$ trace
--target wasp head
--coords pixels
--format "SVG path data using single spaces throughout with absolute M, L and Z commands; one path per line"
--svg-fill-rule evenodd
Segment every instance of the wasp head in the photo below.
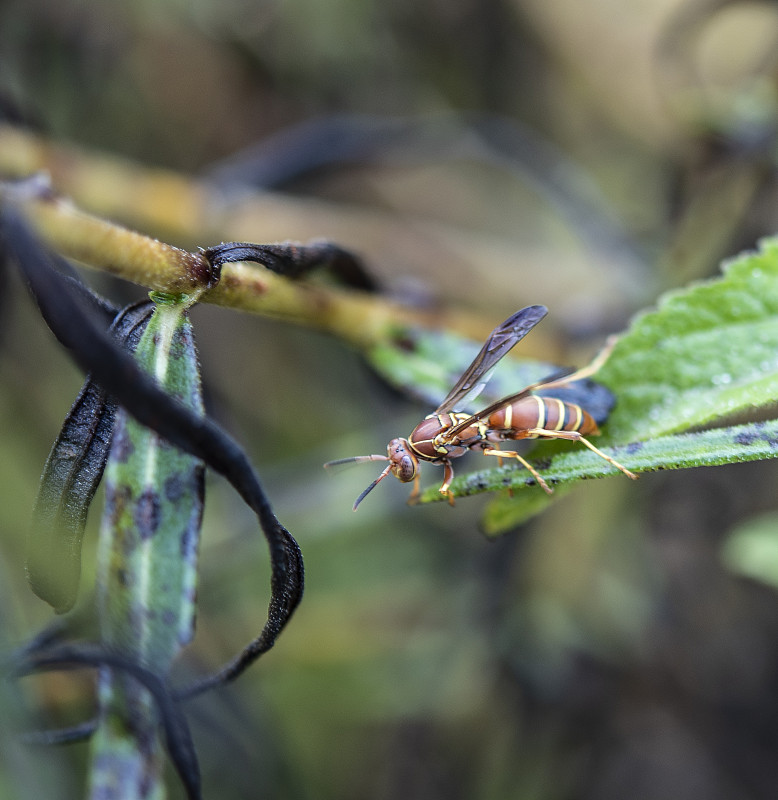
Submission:
M 367 494 L 385 477 L 391 473 L 402 482 L 410 482 L 418 476 L 418 461 L 406 439 L 397 438 L 390 441 L 387 448 L 387 457 L 377 456 L 357 457 L 361 460 L 388 460 L 389 463 L 376 480 L 371 483 L 358 497 L 353 507 L 355 511 Z
M 333 467 L 341 464 L 370 461 L 388 461 L 389 463 L 376 479 L 358 497 L 353 507 L 355 511 L 367 494 L 385 477 L 391 473 L 402 482 L 411 482 L 418 476 L 418 460 L 406 438 L 396 438 L 389 442 L 386 456 L 376 454 L 352 457 L 329 462 L 323 466 L 328 467 Z
M 387 454 L 392 474 L 402 482 L 410 482 L 416 478 L 418 471 L 418 460 L 412 452 L 409 444 L 407 440 L 403 438 L 395 438 L 388 443 L 387 450 Z

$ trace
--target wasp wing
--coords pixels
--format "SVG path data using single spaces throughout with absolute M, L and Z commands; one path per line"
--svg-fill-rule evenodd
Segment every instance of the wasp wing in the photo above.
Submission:
M 443 444 L 453 441 L 463 430 L 516 402 L 526 397 L 550 383 L 557 381 L 573 373 L 574 369 L 567 369 L 553 374 L 541 381 L 533 384 L 516 393 L 503 398 L 446 430 L 440 437 Z
M 521 309 L 498 326 L 490 335 L 481 350 L 434 413 L 439 414 L 454 410 L 464 399 L 469 394 L 481 384 L 484 377 L 500 360 L 546 316 L 548 309 L 540 304 Z

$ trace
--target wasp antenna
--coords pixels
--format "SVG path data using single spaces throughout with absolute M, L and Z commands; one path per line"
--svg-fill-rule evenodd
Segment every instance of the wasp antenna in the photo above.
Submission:
M 381 480 L 389 474 L 392 465 L 390 463 L 381 473 L 359 496 L 356 500 L 353 506 L 353 511 L 356 511 L 359 505 L 362 501 L 377 485 Z
M 372 455 L 349 457 L 328 462 L 323 465 L 324 468 L 328 468 L 350 463 L 358 463 L 372 461 L 385 461 L 389 459 L 387 455 L 370 454 Z

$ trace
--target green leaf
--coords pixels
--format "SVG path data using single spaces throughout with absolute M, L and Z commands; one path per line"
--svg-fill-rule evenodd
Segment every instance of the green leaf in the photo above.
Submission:
M 778 422 L 774 421 L 683 435 L 670 435 L 775 403 L 778 392 L 778 238 L 764 239 L 758 252 L 746 253 L 724 265 L 722 277 L 666 294 L 655 309 L 636 318 L 596 377 L 617 396 L 617 405 L 604 428 L 598 446 L 633 471 L 682 468 L 775 457 L 778 453 Z M 547 442 L 533 451 L 533 460 L 546 481 L 563 483 L 615 473 L 610 465 L 589 451 L 565 452 L 553 458 L 551 454 L 570 446 Z M 492 535 L 508 530 L 544 508 L 542 500 L 521 493 L 511 498 L 500 498 L 485 511 L 484 528 Z M 492 470 L 453 482 L 452 491 L 457 495 L 491 490 L 506 484 L 503 470 Z M 528 484 L 528 475 L 519 473 L 509 482 L 513 489 Z M 432 492 L 425 492 L 422 501 L 437 499 Z M 628 447 L 607 447 L 627 443 Z
M 596 377 L 616 394 L 618 403 L 603 433 L 603 443 L 625 443 L 699 427 L 735 413 L 774 403 L 778 395 L 778 238 L 764 239 L 758 252 L 746 253 L 724 265 L 723 277 L 667 294 L 660 300 L 657 309 L 636 318 Z
M 665 436 L 620 447 L 601 448 L 607 453 L 637 472 L 710 466 L 778 457 L 778 420 L 766 421 L 699 432 Z M 509 531 L 539 512 L 563 492 L 557 490 L 552 498 L 537 487 L 528 472 L 519 466 L 505 466 L 501 468 L 481 471 L 461 476 L 452 483 L 451 490 L 459 497 L 486 491 L 531 488 L 514 496 L 497 498 L 487 507 L 482 525 L 487 535 L 496 535 Z M 580 480 L 621 474 L 617 469 L 590 451 L 579 447 L 559 454 L 542 463 L 541 474 L 550 485 L 567 489 Z M 421 503 L 442 499 L 435 487 L 429 487 L 422 495 Z
M 724 265 L 722 277 L 663 295 L 655 310 L 637 316 L 595 378 L 616 396 L 617 405 L 604 427 L 598 446 L 633 471 L 672 469 L 775 457 L 776 422 L 683 435 L 675 435 L 774 403 L 778 393 L 778 238 L 763 240 L 758 252 L 746 253 Z M 433 403 L 447 391 L 478 347 L 473 343 L 466 347 L 452 337 L 405 331 L 404 347 L 380 346 L 371 355 L 374 364 L 396 383 Z M 616 469 L 595 454 L 574 443 L 547 442 L 532 451 L 531 460 L 549 484 L 560 485 L 615 473 Z M 451 487 L 455 497 L 506 488 L 520 489 L 534 483 L 526 471 L 516 465 L 484 470 L 455 480 Z M 488 528 L 503 528 L 496 520 L 522 520 L 546 505 L 536 486 L 531 496 L 498 501 L 499 506 L 487 512 Z M 498 391 L 491 385 L 483 404 L 500 392 L 506 395 L 550 372 L 549 364 L 523 362 L 504 367 Z M 441 499 L 434 485 L 422 494 L 422 503 Z

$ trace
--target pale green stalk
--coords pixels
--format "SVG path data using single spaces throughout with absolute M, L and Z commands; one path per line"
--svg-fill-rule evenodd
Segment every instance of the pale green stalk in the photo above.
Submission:
M 118 413 L 106 472 L 106 502 L 99 548 L 98 601 L 102 639 L 106 647 L 137 661 L 160 677 L 166 677 L 175 658 L 193 635 L 195 606 L 196 560 L 202 509 L 203 463 L 172 446 L 122 412 Z M 162 776 L 164 758 L 155 707 L 147 690 L 118 670 L 101 669 L 99 684 L 100 723 L 92 744 L 91 798 L 103 800 L 160 800 L 166 796 Z M 194 340 L 186 312 L 192 296 L 152 295 L 158 306 L 136 350 L 136 359 L 168 393 L 201 415 L 203 410 Z

